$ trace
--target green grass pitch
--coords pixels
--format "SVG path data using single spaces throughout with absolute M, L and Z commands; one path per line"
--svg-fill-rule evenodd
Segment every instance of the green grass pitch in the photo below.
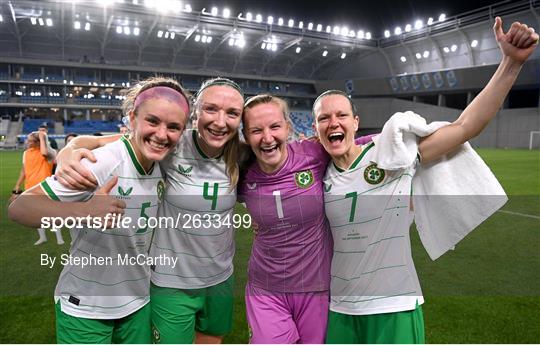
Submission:
M 424 312 L 427 343 L 537 343 L 540 338 L 538 319 L 540 308 L 540 158 L 539 151 L 482 149 L 478 151 L 497 176 L 511 199 L 502 209 L 513 213 L 498 212 L 472 233 L 453 250 L 434 262 L 428 258 L 415 231 L 411 232 L 413 254 L 425 297 Z M 21 152 L 0 152 L 0 205 L 1 209 L 0 228 L 0 308 L 1 312 L 0 343 L 55 343 L 55 330 L 53 292 L 60 269 L 60 264 L 51 269 L 39 265 L 39 254 L 46 253 L 57 256 L 68 250 L 68 244 L 57 246 L 53 234 L 48 234 L 49 242 L 34 248 L 33 243 L 37 238 L 37 231 L 14 224 L 6 218 L 7 200 L 20 170 Z M 251 248 L 252 234 L 248 229 L 239 229 L 236 236 L 237 248 L 235 260 L 235 315 L 233 331 L 223 339 L 228 343 L 247 343 L 248 336 L 243 297 L 247 263 Z M 69 235 L 64 231 L 64 238 L 69 240 Z M 239 205 L 238 212 L 244 212 Z

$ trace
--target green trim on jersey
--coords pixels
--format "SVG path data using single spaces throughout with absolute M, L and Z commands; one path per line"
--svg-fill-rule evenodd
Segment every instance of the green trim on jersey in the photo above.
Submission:
M 55 201 L 61 201 L 57 195 L 54 192 L 45 180 L 40 183 L 42 188 L 46 193 L 49 197 L 51 199 Z
M 199 145 L 197 138 L 198 132 L 195 128 L 195 130 L 193 130 L 192 135 L 195 147 L 198 153 L 205 159 L 213 159 L 218 160 L 222 158 L 223 152 L 219 155 L 216 157 L 209 157 L 207 156 Z M 187 158 L 181 157 L 182 159 L 186 159 Z
M 147 173 L 139 161 L 135 153 L 131 143 L 125 136 L 122 136 L 120 140 L 124 143 L 126 148 L 135 168 L 140 175 L 150 175 L 153 170 L 154 164 L 153 162 L 152 166 Z
M 350 170 L 355 169 L 367 152 L 370 149 L 374 146 L 374 143 L 372 141 L 367 147 L 363 149 L 361 153 L 353 162 L 348 169 L 343 169 L 339 167 L 333 161 L 333 164 L 336 170 L 341 173 L 347 171 L 345 170 Z

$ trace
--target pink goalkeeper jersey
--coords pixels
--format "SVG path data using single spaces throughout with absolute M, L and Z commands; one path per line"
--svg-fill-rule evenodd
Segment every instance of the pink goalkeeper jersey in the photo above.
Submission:
M 324 291 L 329 289 L 332 242 L 330 229 L 325 215 L 322 183 L 329 157 L 319 143 L 310 141 L 288 143 L 288 157 L 284 165 L 276 173 L 270 174 L 262 172 L 256 162 L 250 166 L 239 188 L 240 199 L 244 201 L 254 221 L 259 224 L 259 230 L 254 242 L 248 268 L 248 277 L 251 284 L 262 289 L 281 292 L 301 292 Z

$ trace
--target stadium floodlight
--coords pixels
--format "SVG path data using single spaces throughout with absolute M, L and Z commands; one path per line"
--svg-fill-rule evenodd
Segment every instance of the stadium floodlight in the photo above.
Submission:
M 384 32 L 384 36 L 385 38 L 389 38 L 391 35 L 389 30 L 385 30 Z
M 175 33 L 173 32 L 171 32 L 170 37 L 172 39 L 176 38 L 175 37 Z M 210 40 L 211 42 L 211 39 Z
M 70 85 L 74 85 L 74 81 L 73 83 L 72 79 L 69 83 Z
M 199 42 L 201 40 L 201 36 L 198 34 L 197 34 L 194 39 L 196 41 L 194 42 Z
M 36 25 L 37 23 L 37 18 L 33 17 L 31 17 L 30 20 L 32 25 Z
M 445 53 L 449 53 L 450 51 L 450 50 L 446 45 L 443 49 L 443 50 Z
M 345 59 L 346 57 L 346 53 L 344 52 L 342 53 L 341 53 L 340 57 L 341 59 Z
M 412 28 L 411 24 L 407 24 L 405 27 L 405 32 L 409 32 L 413 29 Z
M 138 5 L 138 0 L 132 0 L 132 2 L 134 5 Z
M 275 52 L 277 51 L 277 43 L 272 43 L 271 46 L 271 50 Z
M 229 46 L 233 46 L 235 42 L 234 38 L 229 38 L 228 43 Z
M 43 18 L 39 17 L 41 18 L 38 18 L 38 22 L 40 26 L 44 26 L 45 24 Z
M 295 51 L 298 55 L 301 51 L 301 47 L 297 46 L 299 47 L 296 47 Z
M 266 50 L 266 42 L 262 42 L 260 48 L 264 50 L 265 48 Z
M 343 36 L 348 36 L 349 31 L 347 27 L 342 27 L 340 31 L 340 34 Z
M 426 51 L 423 52 L 423 56 L 424 58 L 428 58 L 430 54 L 430 52 L 426 50 Z
M 201 38 L 201 42 L 203 43 L 207 43 L 207 36 L 205 35 L 204 34 Z
M 3 17 L 0 13 L 0 22 L 3 22 Z
M 186 4 L 184 8 L 184 11 L 188 13 L 191 13 L 192 12 L 192 8 L 190 4 Z
M 140 32 L 140 29 L 137 27 L 136 26 L 133 30 L 133 34 L 136 36 L 139 36 Z
M 291 29 L 294 25 L 294 21 L 293 19 L 289 19 L 288 21 L 288 25 Z
M 309 23 L 308 24 L 307 29 L 309 30 L 313 30 L 313 26 L 315 25 L 311 22 Z
M 90 31 L 91 29 L 91 25 L 88 21 L 87 23 L 86 21 L 84 29 L 86 31 Z
M 121 26 L 117 26 L 116 28 L 116 32 L 119 34 L 120 34 L 124 31 L 123 30 Z M 159 31 L 158 33 L 158 37 L 160 37 L 159 35 Z
M 415 29 L 418 30 L 422 28 L 423 28 L 423 21 L 421 20 L 416 20 L 414 26 Z
M 340 28 L 338 26 L 334 26 L 333 31 L 332 31 L 334 35 L 338 35 L 340 32 Z
M 445 13 L 441 13 L 438 18 L 439 23 L 440 22 L 444 22 L 446 19 L 446 15 Z
M 331 33 L 332 29 L 331 26 L 328 25 L 326 28 L 326 33 Z
M 455 52 L 457 49 L 457 45 L 455 44 L 453 44 L 450 49 L 451 49 L 452 52 Z
M 350 30 L 349 33 L 349 35 L 348 36 L 352 38 L 354 38 L 356 36 L 356 32 L 354 30 Z
M 324 50 L 322 54 L 323 57 L 326 57 L 328 55 L 328 51 L 326 50 Z
M 40 81 L 36 78 L 35 80 L 34 78 L 34 82 L 37 83 Z
M 370 32 L 367 32 L 365 35 L 365 39 L 370 40 L 372 39 L 372 36 Z
M 80 30 L 81 28 L 81 22 L 79 21 L 75 21 L 74 24 L 74 29 L 76 30 Z
M 222 14 L 224 19 L 225 18 L 229 18 L 230 16 L 230 9 L 226 8 L 224 8 Z
M 169 33 L 170 32 L 166 31 L 164 36 L 166 39 L 169 38 Z
M 318 32 L 321 32 L 322 30 L 322 24 L 318 24 L 316 28 L 317 33 Z
M 262 16 L 261 14 L 257 14 L 255 18 L 257 18 L 254 20 L 258 23 L 261 23 L 262 21 Z
M 405 63 L 407 60 L 405 56 L 401 56 L 400 58 L 401 62 Z
M 159 38 L 163 37 L 163 31 L 161 30 L 160 29 L 157 33 L 157 37 Z
M 272 49 L 272 44 L 270 43 L 268 43 L 266 47 L 266 51 L 267 49 L 268 51 Z
M 274 20 L 273 16 L 268 16 L 267 19 L 267 23 L 268 25 L 272 25 L 274 21 Z
M 419 53 L 416 53 L 415 55 L 417 59 L 421 59 L 422 57 L 423 56 Z
M 211 15 L 213 16 L 217 16 L 218 12 L 218 8 L 216 7 L 212 7 L 211 11 Z
M 298 25 L 299 29 L 302 29 L 304 24 L 303 21 L 300 21 Z
M 427 23 L 428 26 L 432 25 L 434 21 L 435 20 L 431 17 L 429 17 Z
M 249 22 L 251 21 L 253 17 L 252 18 L 252 14 L 251 12 L 247 12 L 246 15 L 245 19 L 247 19 L 245 20 Z
M 125 35 L 129 35 L 131 34 L 131 30 L 129 26 L 124 26 L 123 30 Z
M 394 29 L 394 34 L 396 35 L 400 35 L 402 32 L 401 26 L 400 28 L 399 26 Z
M 474 48 L 478 46 L 478 40 L 473 40 L 471 43 L 471 47 Z
M 211 43 L 213 38 L 211 37 L 213 36 L 208 36 L 207 38 L 207 42 L 208 44 Z M 174 33 L 170 34 L 172 35 L 171 38 L 174 39 Z
M 278 25 L 281 26 L 284 24 L 284 21 L 282 17 L 281 17 L 279 18 L 278 19 Z
M 364 31 L 363 30 L 359 30 L 357 33 L 357 38 L 362 39 L 365 37 Z
M 67 80 L 64 79 L 63 82 L 65 84 L 67 84 Z
M 153 8 L 155 5 L 155 0 L 145 0 L 144 3 L 144 5 L 148 8 Z

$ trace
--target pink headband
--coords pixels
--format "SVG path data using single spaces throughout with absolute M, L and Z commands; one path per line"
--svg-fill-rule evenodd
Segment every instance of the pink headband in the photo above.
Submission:
M 178 91 L 172 88 L 164 86 L 156 86 L 143 91 L 136 98 L 134 104 L 134 109 L 136 109 L 139 105 L 148 100 L 154 98 L 164 98 L 171 102 L 178 103 L 186 115 L 189 115 L 189 105 L 187 100 L 185 96 Z

